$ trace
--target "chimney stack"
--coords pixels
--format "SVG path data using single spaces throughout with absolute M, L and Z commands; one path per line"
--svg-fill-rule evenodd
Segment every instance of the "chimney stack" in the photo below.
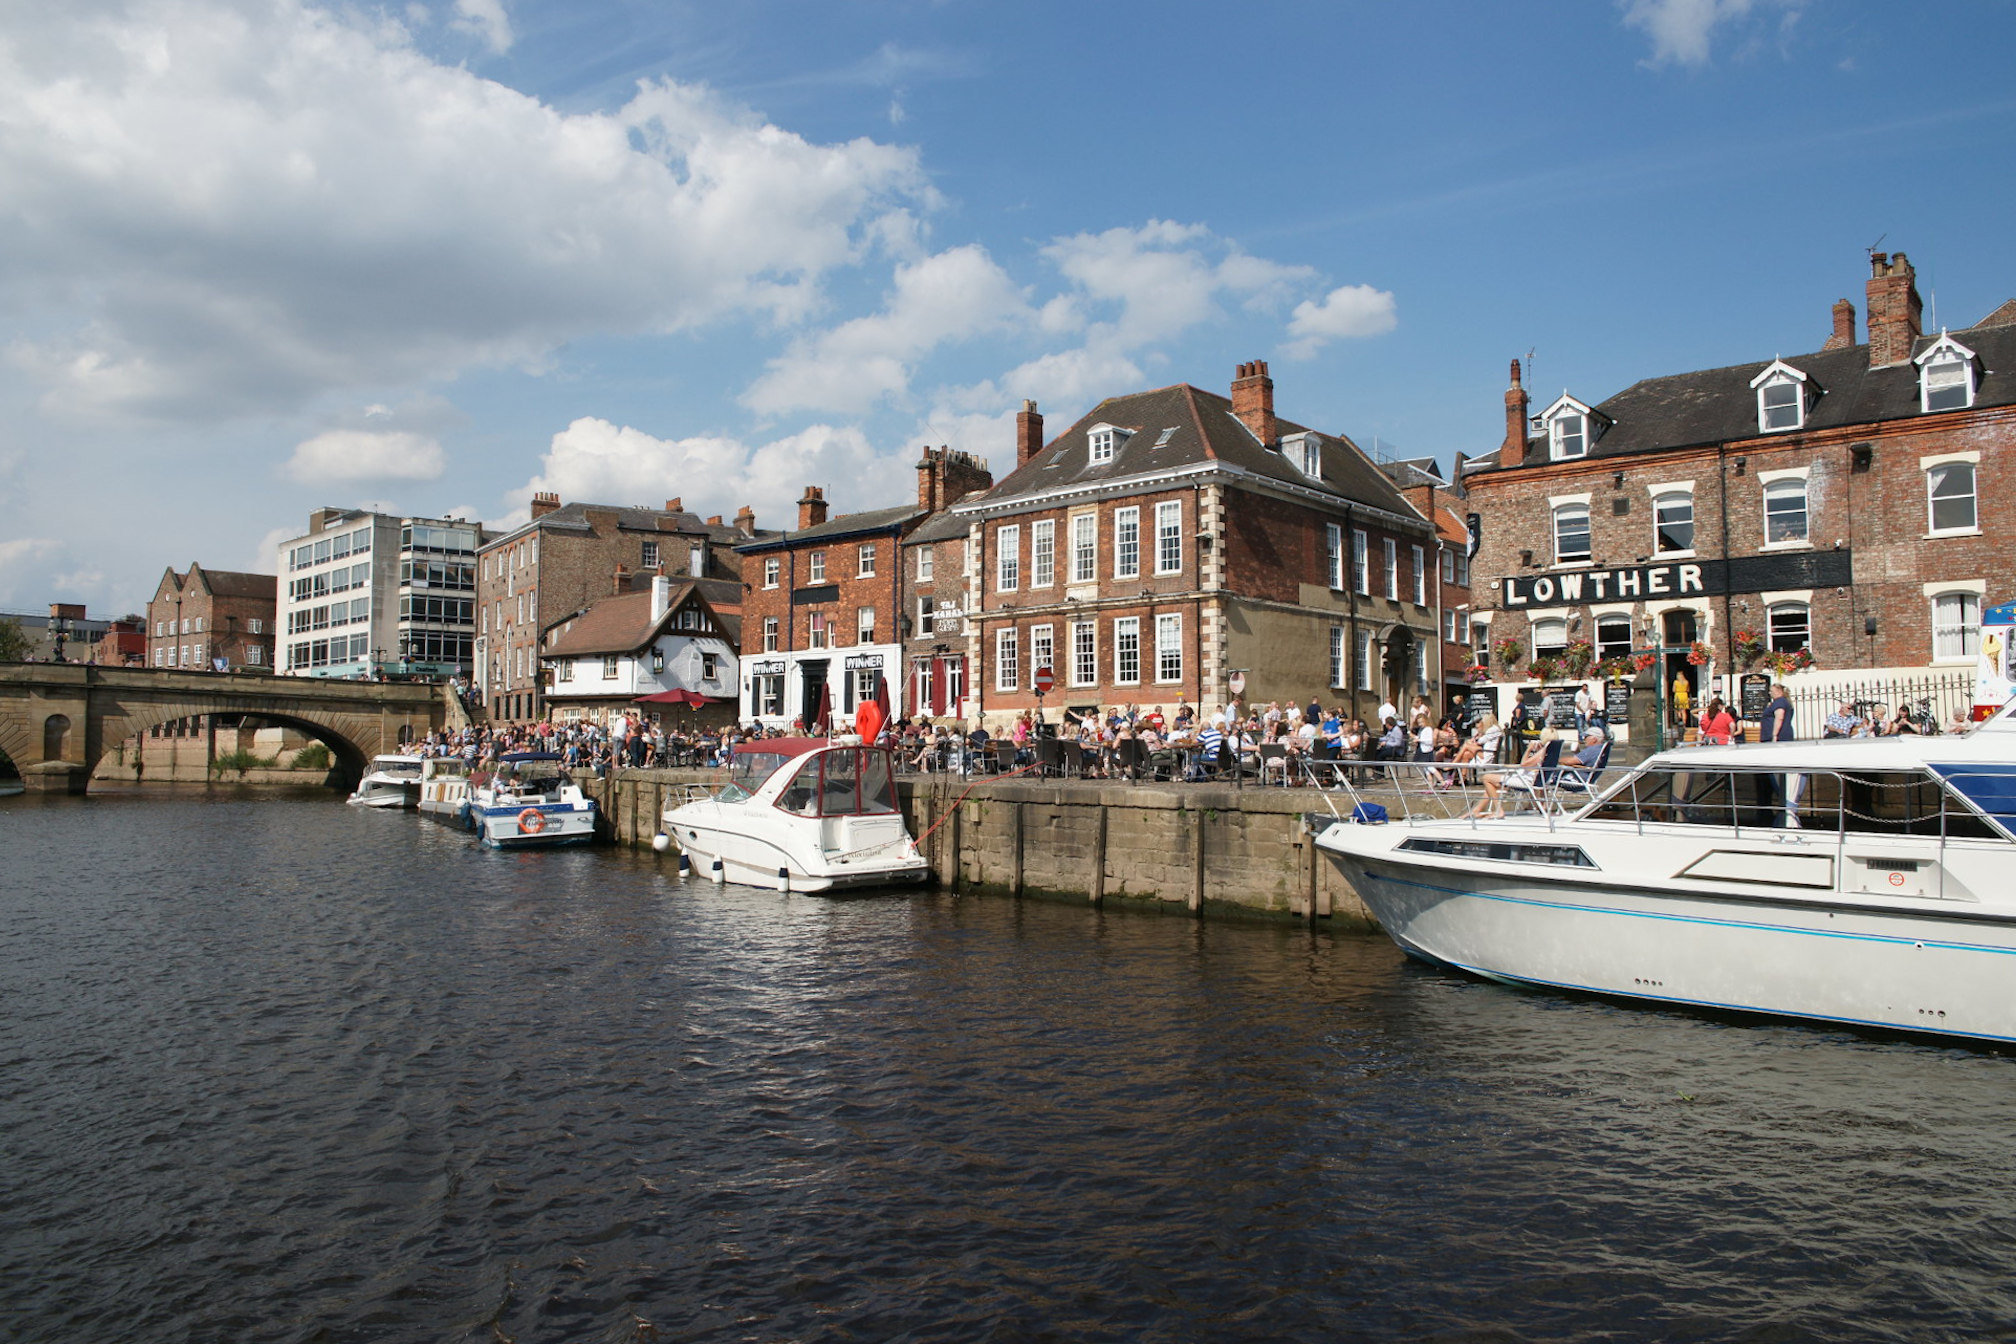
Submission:
M 1500 467 L 1514 467 L 1523 465 L 1526 453 L 1530 400 L 1522 385 L 1520 361 L 1515 358 L 1510 364 L 1510 385 L 1504 397 L 1506 430 L 1500 453 Z
M 1851 302 L 1844 298 L 1836 301 L 1832 310 L 1833 329 L 1831 335 L 1821 348 L 1827 350 L 1846 348 L 1855 344 L 1855 309 Z
M 1911 357 L 1913 344 L 1921 333 L 1922 302 L 1915 286 L 1915 273 L 1903 252 L 1887 255 L 1871 252 L 1871 276 L 1867 284 L 1866 307 L 1870 368 L 1906 363 Z
M 943 454 L 927 445 L 922 452 L 922 456 L 916 466 L 917 474 L 917 503 L 919 508 L 929 514 L 936 513 L 942 506 L 943 477 L 940 468 Z
M 1016 414 L 1016 427 L 1017 469 L 1027 465 L 1043 448 L 1044 420 L 1034 399 L 1024 399 L 1022 410 Z
M 918 464 L 918 507 L 933 515 L 949 507 L 971 492 L 991 488 L 993 481 L 987 462 L 967 452 L 956 452 L 945 445 L 935 449 L 926 446 L 923 458 Z
M 530 517 L 536 519 L 557 510 L 560 506 L 560 498 L 556 493 L 538 492 L 531 497 Z
M 802 531 L 822 524 L 827 520 L 828 508 L 827 502 L 824 498 L 822 488 L 815 486 L 807 486 L 804 494 L 798 502 L 799 511 L 798 528 Z
M 756 534 L 755 516 L 751 507 L 746 504 L 739 509 L 735 519 L 735 528 L 745 536 L 752 537 Z
M 723 526 L 723 519 L 722 515 L 712 515 L 705 520 L 707 525 L 713 527 L 718 527 Z
M 651 620 L 655 622 L 664 616 L 669 606 L 670 582 L 664 575 L 660 574 L 653 577 L 651 584 Z
M 678 513 L 683 512 L 683 497 L 672 497 L 666 501 L 664 511 L 670 513 Z
M 1265 360 L 1239 364 L 1231 388 L 1233 412 L 1264 447 L 1272 448 L 1277 444 L 1278 436 L 1274 408 L 1274 388 Z
M 615 595 L 622 595 L 627 591 L 628 585 L 629 572 L 626 565 L 620 562 L 614 567 L 614 582 L 613 591 Z

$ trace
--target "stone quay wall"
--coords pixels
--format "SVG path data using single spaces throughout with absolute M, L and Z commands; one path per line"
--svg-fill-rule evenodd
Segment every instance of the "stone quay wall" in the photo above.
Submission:
M 900 801 L 940 887 L 954 892 L 1036 898 L 1097 905 L 1112 903 L 1197 916 L 1331 920 L 1373 928 L 1373 918 L 1333 863 L 1317 851 L 1302 817 L 1328 809 L 1323 795 L 1315 790 L 1011 779 L 978 781 L 928 776 L 899 780 Z M 582 777 L 584 788 L 596 799 L 609 837 L 619 844 L 649 848 L 667 802 L 682 800 L 689 785 L 718 783 L 718 772 L 682 770 L 622 770 L 603 780 Z

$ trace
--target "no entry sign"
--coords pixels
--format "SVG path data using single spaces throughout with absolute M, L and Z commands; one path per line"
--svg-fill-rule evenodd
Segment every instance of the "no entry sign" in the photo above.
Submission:
M 1032 682 L 1033 690 L 1039 695 L 1047 694 L 1054 684 L 1054 676 L 1051 668 L 1046 665 L 1035 670 Z

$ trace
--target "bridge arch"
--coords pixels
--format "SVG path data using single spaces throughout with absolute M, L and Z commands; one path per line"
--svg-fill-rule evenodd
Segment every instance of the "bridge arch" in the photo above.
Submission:
M 353 789 L 364 773 L 375 750 L 376 732 L 365 738 L 333 720 L 350 716 L 325 716 L 296 712 L 278 712 L 267 710 L 221 710 L 214 707 L 164 704 L 136 708 L 117 718 L 107 717 L 102 740 L 86 764 L 94 775 L 103 758 L 130 737 L 143 736 L 157 726 L 203 715 L 239 714 L 296 731 L 330 748 L 332 765 L 326 781 L 331 787 Z

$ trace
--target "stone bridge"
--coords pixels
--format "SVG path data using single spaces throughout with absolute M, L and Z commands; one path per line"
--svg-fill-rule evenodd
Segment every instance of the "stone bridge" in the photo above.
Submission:
M 330 746 L 338 781 L 359 779 L 370 756 L 391 751 L 441 725 L 445 712 L 442 688 L 418 683 L 381 683 L 253 674 L 48 663 L 0 663 L 0 750 L 16 765 L 29 789 L 83 793 L 101 756 L 128 738 L 163 723 L 200 715 L 247 714 L 295 729 Z

